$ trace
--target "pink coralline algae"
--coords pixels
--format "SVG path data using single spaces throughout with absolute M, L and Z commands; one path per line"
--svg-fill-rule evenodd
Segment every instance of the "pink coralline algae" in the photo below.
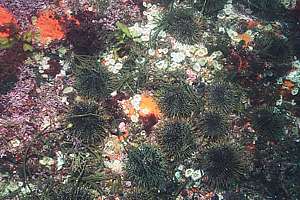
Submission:
M 31 109 L 37 104 L 35 100 L 31 93 L 35 90 L 35 82 L 34 77 L 31 71 L 32 70 L 24 69 L 20 75 L 20 79 L 12 91 L 6 95 L 1 96 L 1 102 L 6 102 L 2 106 L 3 108 L 0 119 L 0 131 L 2 135 L 0 142 L 2 148 L 5 148 L 0 150 L 2 154 L 10 149 L 8 143 L 12 140 L 18 138 L 19 140 L 26 141 L 31 137 L 33 131 L 37 128 L 32 121 L 32 117 L 36 115 L 36 111 Z
M 105 17 L 100 20 L 102 21 L 105 26 L 108 30 L 115 30 L 115 28 L 116 22 L 120 21 L 126 24 L 130 22 L 132 22 L 137 21 L 141 19 L 141 13 L 138 5 L 133 2 L 134 1 L 128 0 L 117 0 L 111 2 L 110 6 L 109 6 L 104 14 Z
M 16 153 L 21 152 L 28 143 L 41 131 L 47 127 L 53 128 L 57 128 L 59 125 L 56 120 L 59 116 L 60 113 L 64 112 L 66 106 L 61 99 L 61 92 L 63 88 L 62 80 L 59 76 L 52 84 L 45 84 L 39 87 L 38 87 L 33 71 L 30 67 L 25 65 L 21 67 L 21 74 L 15 88 L 6 95 L 0 96 L 0 101 L 2 104 L 2 110 L 0 114 L 0 132 L 1 136 L 0 143 L 1 146 L 0 151 L 0 155 L 5 155 L 8 153 Z M 11 148 L 11 143 L 15 140 L 21 141 L 17 148 Z

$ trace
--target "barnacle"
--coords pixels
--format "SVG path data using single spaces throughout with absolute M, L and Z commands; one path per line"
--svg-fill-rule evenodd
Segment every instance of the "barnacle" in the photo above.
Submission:
M 150 145 L 144 145 L 131 149 L 128 153 L 128 159 L 126 165 L 126 170 L 128 174 L 129 179 L 133 181 L 138 186 L 142 188 L 151 190 L 155 188 L 159 189 L 164 187 L 166 182 L 166 166 L 165 161 L 162 155 L 159 150 L 154 147 Z
M 228 134 L 228 132 L 229 126 L 226 118 L 223 114 L 216 112 L 204 112 L 200 117 L 197 126 L 201 135 L 203 135 L 206 137 L 217 138 L 222 136 Z
M 201 103 L 200 99 L 196 97 L 197 96 L 193 93 L 193 89 L 188 85 L 178 83 L 180 84 L 170 84 L 162 86 L 157 93 L 159 105 L 162 111 L 166 116 L 171 117 L 188 117 L 194 112 L 198 112 L 198 111 L 200 107 Z
M 182 161 L 182 159 L 188 158 L 195 151 L 196 147 L 196 139 L 194 133 L 194 129 L 191 124 L 185 121 L 175 120 L 174 120 L 163 123 L 162 127 L 159 128 L 157 135 L 159 143 L 162 148 L 162 149 L 166 154 L 168 157 L 173 159 L 176 161 Z
M 278 112 L 275 112 L 274 108 L 270 107 L 265 108 L 264 106 L 263 108 L 259 108 L 252 113 L 250 117 L 252 121 L 253 128 L 254 128 L 259 136 L 262 137 L 268 138 L 275 139 L 282 135 L 284 132 L 285 120 L 286 120 L 283 115 Z
M 239 181 L 240 177 L 244 170 L 240 152 L 233 146 L 229 146 L 228 144 L 216 144 L 205 152 L 203 156 L 203 161 L 202 166 L 207 177 L 207 185 L 213 189 L 220 190 L 225 190 L 229 188 Z
M 75 136 L 79 138 L 83 143 L 92 144 L 103 141 L 103 140 L 107 135 L 108 131 L 108 125 L 107 120 L 104 109 L 99 105 L 91 101 L 86 102 L 80 102 L 75 105 L 71 110 L 68 117 L 68 122 L 72 125 L 70 129 L 70 133 Z
M 207 105 L 210 109 L 211 110 L 216 111 L 220 111 L 225 113 L 229 113 L 238 110 L 241 106 L 241 97 L 238 90 L 237 90 L 235 86 L 229 83 L 222 82 L 218 82 L 209 86 L 207 90 Z

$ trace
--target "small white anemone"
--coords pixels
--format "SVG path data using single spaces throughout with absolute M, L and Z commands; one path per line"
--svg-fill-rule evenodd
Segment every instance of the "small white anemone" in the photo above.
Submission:
M 204 173 L 200 170 L 196 170 L 192 173 L 191 177 L 193 181 L 197 181 L 198 180 L 202 178 L 200 177 L 202 177 Z
M 194 169 L 190 168 L 189 168 L 185 170 L 185 177 L 187 177 L 187 178 L 192 176 L 193 172 L 194 174 Z
M 171 54 L 171 58 L 172 62 L 179 63 L 183 62 L 184 61 L 186 57 L 184 53 L 182 52 L 172 52 Z
M 207 55 L 208 53 L 208 49 L 204 46 L 200 46 L 202 47 L 198 47 L 200 48 L 195 52 L 195 56 L 200 57 L 208 56 Z

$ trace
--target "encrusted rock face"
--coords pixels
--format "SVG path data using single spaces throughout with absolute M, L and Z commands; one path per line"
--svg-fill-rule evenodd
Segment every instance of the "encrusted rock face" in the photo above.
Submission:
M 134 200 L 215 199 L 298 199 L 300 190 L 300 140 L 299 136 L 300 72 L 300 0 L 0 0 L 0 199 L 82 200 L 99 199 L 111 200 L 122 199 Z

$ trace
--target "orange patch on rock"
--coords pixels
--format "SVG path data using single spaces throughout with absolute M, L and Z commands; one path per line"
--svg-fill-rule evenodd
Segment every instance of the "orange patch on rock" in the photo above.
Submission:
M 2 26 L 12 24 L 16 24 L 16 21 L 12 14 L 7 10 L 1 6 L 0 7 L 0 26 Z M 0 32 L 0 38 L 6 38 L 10 36 L 10 31 L 7 27 L 5 30 Z
M 245 33 L 243 34 L 241 34 L 239 35 L 240 39 L 244 41 L 245 42 L 244 47 L 248 47 L 250 43 L 252 40 L 252 38 L 249 34 Z
M 283 84 L 283 89 L 286 89 L 290 91 L 294 88 L 295 84 L 291 81 L 289 80 L 285 80 Z
M 291 91 L 294 89 L 295 85 L 292 81 L 288 80 L 284 80 L 283 84 L 282 84 L 281 88 L 279 88 L 280 95 L 285 96 L 283 97 L 287 97 L 291 95 Z
M 36 26 L 39 31 L 40 35 L 40 42 L 43 44 L 45 44 L 54 40 L 59 40 L 63 39 L 65 35 L 60 22 L 59 20 L 55 19 L 55 13 L 54 13 L 50 11 L 45 11 L 41 13 L 40 14 L 36 22 Z
M 131 100 L 127 100 L 123 102 L 123 107 L 125 110 L 126 114 L 130 117 L 131 117 L 138 114 L 139 117 L 146 117 L 152 115 L 153 115 L 157 118 L 160 118 L 161 114 L 161 112 L 158 105 L 155 100 L 152 96 L 146 93 L 142 93 L 144 94 L 141 94 L 141 100 L 138 109 L 134 108 L 134 107 L 132 104 Z
M 1 6 L 0 7 L 0 25 L 3 25 L 11 23 L 16 23 L 16 21 L 12 14 L 7 10 Z
M 161 114 L 160 110 L 158 105 L 154 99 L 154 98 L 149 95 L 143 93 L 142 98 L 140 105 L 140 110 L 139 114 L 142 116 L 146 116 L 150 114 L 154 114 L 158 119 Z

